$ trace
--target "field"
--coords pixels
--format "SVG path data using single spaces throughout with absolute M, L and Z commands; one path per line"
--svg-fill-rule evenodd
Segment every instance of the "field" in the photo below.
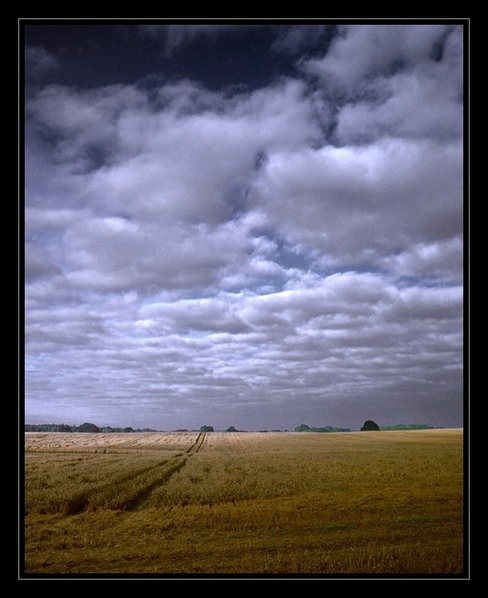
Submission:
M 143 574 L 152 576 L 176 574 L 315 575 L 459 575 L 463 573 L 463 431 L 429 430 L 334 433 L 189 432 L 116 434 L 25 433 L 25 463 L 24 574 L 35 576 L 41 574 Z

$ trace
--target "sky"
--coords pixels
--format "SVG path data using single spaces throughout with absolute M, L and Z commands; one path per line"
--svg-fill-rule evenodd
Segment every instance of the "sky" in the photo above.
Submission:
M 162 430 L 236 427 L 243 430 L 292 429 L 301 424 L 359 429 L 368 418 L 383 426 L 414 423 L 446 427 L 464 426 L 464 304 L 466 168 L 465 159 L 466 23 L 446 20 L 412 22 L 302 21 L 128 21 L 122 20 L 20 21 L 20 59 L 24 74 L 22 126 L 24 148 L 22 213 L 24 296 L 24 367 L 23 404 L 25 423 L 82 423 Z

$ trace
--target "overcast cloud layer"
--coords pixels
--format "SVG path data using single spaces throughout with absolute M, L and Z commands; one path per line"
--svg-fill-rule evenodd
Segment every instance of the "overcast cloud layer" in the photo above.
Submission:
M 27 423 L 83 423 L 168 430 L 212 425 L 217 429 L 292 429 L 301 423 L 359 428 L 367 418 L 380 424 L 419 423 L 449 427 L 463 425 L 463 26 L 451 23 L 359 25 L 282 25 L 266 27 L 114 23 L 101 33 L 84 24 L 47 26 L 41 23 L 25 28 L 25 417 Z

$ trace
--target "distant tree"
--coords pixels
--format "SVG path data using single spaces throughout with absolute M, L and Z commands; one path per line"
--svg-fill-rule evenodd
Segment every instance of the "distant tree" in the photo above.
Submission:
M 366 420 L 360 430 L 361 431 L 379 431 L 380 429 L 379 427 L 374 421 L 370 420 Z
M 339 432 L 348 432 L 351 430 L 348 428 L 344 428 L 329 426 L 329 425 L 321 427 L 311 427 L 305 424 L 301 424 L 294 429 L 294 431 L 299 432 L 318 432 L 322 433 Z
M 210 432 L 214 431 L 214 427 L 213 426 L 203 425 L 200 429 L 201 432 Z
M 231 426 L 225 431 L 230 432 L 237 432 L 236 428 L 233 426 Z
M 99 428 L 95 424 L 87 422 L 85 422 L 78 427 L 76 429 L 77 432 L 98 433 L 99 432 Z
M 305 424 L 300 424 L 299 426 L 295 427 L 295 431 L 310 431 L 310 426 L 309 426 Z
M 72 432 L 72 427 L 68 425 L 64 424 L 25 424 L 25 431 L 28 432 Z

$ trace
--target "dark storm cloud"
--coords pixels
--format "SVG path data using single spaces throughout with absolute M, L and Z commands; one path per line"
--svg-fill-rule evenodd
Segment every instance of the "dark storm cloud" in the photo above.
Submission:
M 415 420 L 434 425 L 462 425 L 463 221 L 463 29 L 458 25 L 276 25 L 260 28 L 154 25 L 145 24 L 112 28 L 108 38 L 86 31 L 91 44 L 111 54 L 119 41 L 134 48 L 134 58 L 148 48 L 148 60 L 135 78 L 133 66 L 117 78 L 87 61 L 91 84 L 76 85 L 59 77 L 75 53 L 66 35 L 43 46 L 41 34 L 27 40 L 27 80 L 45 81 L 26 93 L 25 286 L 26 306 L 26 416 L 29 421 L 65 420 L 159 428 L 198 427 L 204 420 L 220 427 L 290 428 L 302 422 L 301 413 L 326 424 L 359 428 L 364 419 L 380 417 L 383 425 Z M 250 83 L 241 57 L 252 50 L 261 52 L 261 74 Z M 230 57 L 219 76 L 204 77 L 226 51 Z M 182 56 L 193 61 L 192 70 L 183 70 Z M 148 80 L 148 63 L 159 65 Z M 163 71 L 170 54 L 173 71 Z M 75 39 L 83 40 L 82 23 Z

